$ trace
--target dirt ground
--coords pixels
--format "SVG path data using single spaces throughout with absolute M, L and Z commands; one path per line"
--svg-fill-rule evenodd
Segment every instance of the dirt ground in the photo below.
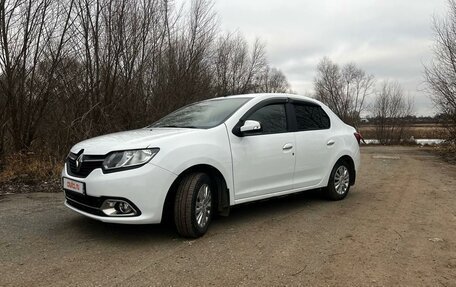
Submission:
M 233 209 L 229 217 L 216 219 L 204 238 L 191 241 L 177 237 L 171 228 L 162 226 L 122 226 L 105 224 L 82 217 L 63 206 L 63 193 L 37 193 L 0 196 L 0 286 L 71 286 L 116 285 L 143 286 L 251 286 L 298 286 L 456 286 L 456 167 L 445 163 L 422 148 L 414 147 L 389 147 L 369 146 L 362 149 L 362 167 L 357 182 L 346 199 L 339 202 L 330 202 L 320 199 L 316 191 L 240 206 Z

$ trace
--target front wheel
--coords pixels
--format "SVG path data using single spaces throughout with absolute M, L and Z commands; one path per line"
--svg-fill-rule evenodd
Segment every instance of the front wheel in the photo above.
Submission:
M 350 178 L 351 176 L 349 166 L 343 161 L 337 163 L 333 168 L 328 182 L 328 186 L 324 190 L 324 196 L 330 200 L 340 200 L 344 199 L 347 195 L 349 191 L 350 187 Z
M 187 175 L 183 178 L 178 187 L 175 200 L 174 209 L 174 220 L 178 233 L 182 236 L 196 238 L 205 234 L 212 219 L 213 211 L 213 198 L 211 181 L 208 175 L 204 173 L 195 173 Z

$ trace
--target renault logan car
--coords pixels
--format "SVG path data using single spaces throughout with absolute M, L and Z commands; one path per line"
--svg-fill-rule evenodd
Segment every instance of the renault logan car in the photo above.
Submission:
M 105 222 L 127 224 L 140 224 L 159 223 L 168 216 L 172 218 L 179 234 L 188 237 L 199 237 L 206 232 L 214 215 L 218 213 L 227 215 L 231 206 L 257 200 L 320 188 L 328 199 L 339 200 L 345 198 L 355 180 L 360 161 L 359 141 L 360 137 L 354 128 L 343 123 L 327 106 L 316 100 L 302 96 L 283 94 L 259 94 L 232 96 L 207 100 L 188 105 L 168 115 L 145 128 L 100 136 L 80 142 L 72 147 L 62 172 L 62 182 L 66 198 L 65 205 L 80 214 Z

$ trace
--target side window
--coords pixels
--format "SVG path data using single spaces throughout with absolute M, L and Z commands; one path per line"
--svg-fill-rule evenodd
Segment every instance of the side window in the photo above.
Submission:
M 261 108 L 248 117 L 247 120 L 254 120 L 260 122 L 262 127 L 262 134 L 280 133 L 287 132 L 287 122 L 285 108 L 285 104 L 272 104 Z
M 295 110 L 297 123 L 297 127 L 298 131 L 313 130 L 330 129 L 330 120 L 328 116 L 320 106 L 316 105 L 298 104 L 294 104 Z

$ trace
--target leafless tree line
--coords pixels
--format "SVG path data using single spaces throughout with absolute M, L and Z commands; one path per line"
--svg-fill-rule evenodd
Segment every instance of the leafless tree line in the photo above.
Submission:
M 314 81 L 315 96 L 319 100 L 325 103 L 344 121 L 355 126 L 359 125 L 360 114 L 366 109 L 366 98 L 374 92 L 375 81 L 373 75 L 368 74 L 353 63 L 341 67 L 327 58 L 324 58 L 317 67 L 317 75 Z
M 435 19 L 433 27 L 435 36 L 434 51 L 434 59 L 429 65 L 425 66 L 425 78 L 434 101 L 439 110 L 444 117 L 449 131 L 449 140 L 456 141 L 456 0 L 448 0 L 448 13 L 445 19 Z
M 408 117 L 412 115 L 413 109 L 413 103 L 410 98 L 405 98 L 403 89 L 399 83 L 395 81 L 392 82 L 386 81 L 382 83 L 380 88 L 376 95 L 372 108 L 373 116 L 376 120 L 375 132 L 377 138 L 381 144 L 396 144 L 401 142 L 401 140 L 409 140 L 404 137 L 409 124 Z
M 177 7 L 173 1 L 165 0 L 0 0 L 0 153 L 28 150 L 38 150 L 60 155 L 66 152 L 70 144 L 88 137 L 119 130 L 140 127 L 187 103 L 212 97 L 254 92 L 286 92 L 290 87 L 282 72 L 268 65 L 263 44 L 257 40 L 252 47 L 239 33 L 221 34 L 211 0 L 194 0 L 187 6 Z
M 392 144 L 399 143 L 403 138 L 405 130 L 407 126 L 407 117 L 413 114 L 413 103 L 411 99 L 407 98 L 401 86 L 398 82 L 382 81 L 377 88 L 374 76 L 366 72 L 355 64 L 352 63 L 341 66 L 327 58 L 323 58 L 317 66 L 317 73 L 314 81 L 315 97 L 326 104 L 345 122 L 358 128 L 360 123 L 360 116 L 362 112 L 368 112 L 376 118 L 376 135 L 381 144 Z M 371 103 L 369 107 L 368 102 Z
M 399 83 L 387 81 L 380 84 L 380 88 L 375 91 L 375 81 L 373 76 L 368 74 L 354 64 L 348 64 L 342 67 L 325 57 L 317 66 L 317 75 L 314 81 L 315 96 L 330 107 L 334 111 L 346 122 L 357 127 L 359 123 L 360 113 L 367 109 L 376 117 L 376 134 L 381 143 L 386 144 L 399 142 L 402 138 L 407 124 L 406 119 L 413 112 L 413 102 L 405 96 L 404 92 Z M 434 50 L 434 58 L 431 63 L 425 66 L 425 79 L 433 100 L 440 112 L 444 123 L 448 129 L 449 140 L 455 143 L 456 139 L 456 0 L 448 0 L 448 13 L 444 19 L 435 18 L 433 25 L 435 37 Z M 366 98 L 372 95 L 374 97 L 370 109 L 367 105 Z

